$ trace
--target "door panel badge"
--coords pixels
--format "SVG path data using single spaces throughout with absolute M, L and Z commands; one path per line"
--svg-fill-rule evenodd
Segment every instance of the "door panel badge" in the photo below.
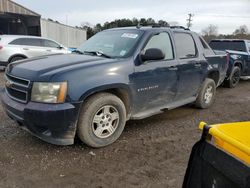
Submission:
M 159 85 L 153 85 L 155 86 L 150 86 L 142 88 L 137 89 L 138 92 L 141 92 L 153 90 L 159 88 Z

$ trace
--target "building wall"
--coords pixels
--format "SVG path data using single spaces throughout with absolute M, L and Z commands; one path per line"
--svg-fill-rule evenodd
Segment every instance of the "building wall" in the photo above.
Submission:
M 14 2 L 10 0 L 0 0 L 0 12 L 5 12 L 24 15 L 36 16 L 40 17 L 40 15 L 26 8 L 21 5 Z
M 50 38 L 62 44 L 67 47 L 73 47 L 77 48 L 78 47 L 87 39 L 87 35 L 86 31 L 65 25 L 51 21 L 43 19 L 41 19 L 41 36 L 43 37 Z

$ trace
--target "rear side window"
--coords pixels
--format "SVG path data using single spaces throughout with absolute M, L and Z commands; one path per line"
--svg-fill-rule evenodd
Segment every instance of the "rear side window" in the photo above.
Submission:
M 10 44 L 14 45 L 18 45 L 33 46 L 42 46 L 42 41 L 41 39 L 25 38 L 19 38 L 21 39 L 16 39 L 9 43 Z
M 177 54 L 178 54 L 180 59 L 193 58 L 197 56 L 197 52 L 195 43 L 193 38 L 190 34 L 186 33 L 174 33 L 175 42 L 176 44 L 176 48 Z
M 223 50 L 221 51 L 230 50 L 241 51 L 245 52 L 247 51 L 246 49 L 245 42 L 243 41 L 212 41 L 211 40 L 210 45 L 213 50 Z
M 43 39 L 43 44 L 45 47 L 56 48 L 60 47 L 61 46 L 53 41 L 45 39 Z
M 9 44 L 14 45 L 24 45 L 25 43 L 25 39 L 23 38 L 19 38 L 21 39 L 16 39 L 9 43 Z
M 171 40 L 168 33 L 164 32 L 162 33 L 160 33 L 151 37 L 146 46 L 144 49 L 144 51 L 151 48 L 157 48 L 162 50 L 162 51 L 165 55 L 165 60 L 170 60 L 174 58 L 172 45 Z

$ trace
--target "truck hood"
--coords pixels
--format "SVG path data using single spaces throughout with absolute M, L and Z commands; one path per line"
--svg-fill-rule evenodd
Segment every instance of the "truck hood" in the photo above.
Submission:
M 56 54 L 58 55 L 43 56 L 24 60 L 13 63 L 9 65 L 7 69 L 7 73 L 14 76 L 27 79 L 33 81 L 40 81 L 47 80 L 49 76 L 50 77 L 58 73 L 75 69 L 79 69 L 88 67 L 95 66 L 107 63 L 111 63 L 117 61 L 117 59 L 109 59 L 101 57 L 87 55 L 71 54 Z

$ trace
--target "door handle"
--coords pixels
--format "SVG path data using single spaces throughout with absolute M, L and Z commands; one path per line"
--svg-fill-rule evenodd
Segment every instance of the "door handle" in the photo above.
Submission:
M 53 50 L 46 50 L 47 52 L 51 52 Z
M 170 68 L 169 66 L 169 70 L 174 71 L 179 69 L 175 66 L 171 66 Z
M 23 48 L 23 50 L 29 50 L 29 48 Z
M 193 66 L 197 67 L 201 67 L 201 63 L 195 63 L 195 65 Z

